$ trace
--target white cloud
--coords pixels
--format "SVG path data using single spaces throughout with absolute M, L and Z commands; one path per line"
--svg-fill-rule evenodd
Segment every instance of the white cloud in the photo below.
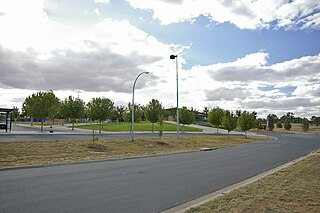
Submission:
M 311 56 L 307 56 L 272 65 L 267 65 L 268 54 L 263 52 L 248 54 L 248 55 L 233 62 L 216 64 L 205 66 L 194 66 L 189 72 L 188 84 L 202 91 L 201 95 L 195 91 L 191 91 L 191 96 L 200 98 L 210 106 L 216 106 L 223 107 L 227 109 L 235 110 L 240 108 L 251 111 L 258 111 L 259 116 L 264 116 L 270 113 L 275 113 L 279 115 L 287 111 L 291 111 L 298 115 L 308 116 L 312 114 L 319 114 L 320 94 L 320 55 Z M 307 111 L 301 113 L 301 107 Z M 271 88 L 266 90 L 258 89 L 260 88 Z M 212 79 L 207 79 L 209 75 Z
M 98 9 L 96 9 L 98 8 L 94 9 L 94 11 L 99 17 L 100 15 L 100 13 Z
M 110 2 L 110 0 L 94 0 L 95 4 L 96 3 L 109 4 Z
M 215 1 L 207 0 L 200 0 L 196 1 L 192 0 L 174 1 L 175 2 L 164 0 L 151 0 L 147 1 L 141 0 L 127 0 L 133 8 L 149 9 L 153 11 L 153 17 L 160 20 L 161 23 L 165 25 L 185 21 L 191 21 L 201 15 L 207 16 L 211 20 L 216 23 L 223 23 L 228 22 L 233 24 L 242 29 L 250 29 L 269 28 L 275 21 L 276 27 L 310 29 L 319 29 L 320 25 L 319 16 L 320 2 L 312 0 L 295 0 L 291 1 L 281 0 L 258 0 L 254 1 L 244 0 L 237 1 L 227 0 L 219 0 Z

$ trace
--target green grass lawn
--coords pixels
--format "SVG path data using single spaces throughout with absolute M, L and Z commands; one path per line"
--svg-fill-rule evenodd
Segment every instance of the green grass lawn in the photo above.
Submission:
M 118 123 L 113 123 L 103 124 L 102 131 L 111 132 L 130 132 L 131 128 L 131 123 L 129 122 L 116 122 Z M 135 131 L 139 131 L 143 132 L 148 131 L 152 131 L 152 125 L 151 123 L 146 121 L 141 121 L 143 122 L 135 123 L 134 127 Z M 164 121 L 163 126 L 163 131 L 176 131 L 176 124 L 166 123 Z M 81 125 L 75 127 L 77 128 L 86 129 L 93 130 L 91 129 L 99 130 L 99 124 L 89 124 L 87 125 Z M 183 127 L 184 126 L 180 125 L 180 131 L 193 132 L 202 132 L 202 130 L 200 129 L 187 126 Z M 161 129 L 158 123 L 154 123 L 154 131 L 157 132 Z
M 191 213 L 199 212 L 203 213 L 220 212 L 243 213 L 250 212 L 280 212 L 287 212 L 316 213 L 320 212 L 320 152 L 307 158 L 293 165 L 268 176 L 248 185 L 235 190 L 226 195 L 220 197 L 215 200 L 202 205 L 194 208 L 186 212 Z

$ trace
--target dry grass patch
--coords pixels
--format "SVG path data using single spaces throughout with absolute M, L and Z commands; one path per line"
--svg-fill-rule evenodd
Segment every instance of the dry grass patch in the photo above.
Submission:
M 292 125 L 292 126 L 291 130 L 286 130 L 283 128 L 277 128 L 275 123 L 275 129 L 274 127 L 273 131 L 269 131 L 269 133 L 278 133 L 295 134 L 320 134 L 320 126 L 312 125 L 309 126 L 309 130 L 307 131 L 303 131 L 302 126 L 302 124 L 295 123 L 291 123 Z M 257 131 L 256 129 L 252 130 L 250 131 L 252 132 L 254 132 L 266 134 L 268 133 L 264 130 L 260 131 L 262 130 Z
M 264 139 L 236 137 L 231 137 L 227 141 L 227 137 L 209 136 L 195 136 L 193 137 L 187 137 L 179 139 L 171 138 L 164 138 L 160 141 L 158 138 L 138 139 L 134 142 L 127 139 L 100 139 L 93 143 L 90 141 L 58 141 L 24 142 L 6 142 L 0 143 L 0 168 L 9 167 L 28 165 L 47 164 L 51 164 L 69 162 L 74 162 L 86 160 L 97 160 L 135 156 L 143 156 L 147 155 L 196 150 L 203 147 L 214 147 L 218 148 L 259 141 L 263 141 Z
M 317 153 L 300 162 L 280 171 L 261 179 L 256 182 L 235 190 L 229 194 L 196 208 L 191 209 L 187 212 L 235 212 L 239 213 L 244 212 L 295 212 L 316 213 L 320 212 L 320 153 Z

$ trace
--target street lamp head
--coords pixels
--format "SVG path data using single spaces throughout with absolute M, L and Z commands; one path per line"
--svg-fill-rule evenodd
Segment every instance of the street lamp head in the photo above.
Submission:
M 149 74 L 151 72 L 142 72 L 145 74 Z
M 174 59 L 177 58 L 177 55 L 170 55 L 170 59 Z

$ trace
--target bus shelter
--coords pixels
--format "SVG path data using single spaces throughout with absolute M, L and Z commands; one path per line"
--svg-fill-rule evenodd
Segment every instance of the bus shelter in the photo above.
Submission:
M 12 113 L 14 110 L 15 109 L 4 108 L 0 108 L 0 130 L 5 130 L 5 132 L 6 132 L 10 131 L 11 133 L 12 125 Z

